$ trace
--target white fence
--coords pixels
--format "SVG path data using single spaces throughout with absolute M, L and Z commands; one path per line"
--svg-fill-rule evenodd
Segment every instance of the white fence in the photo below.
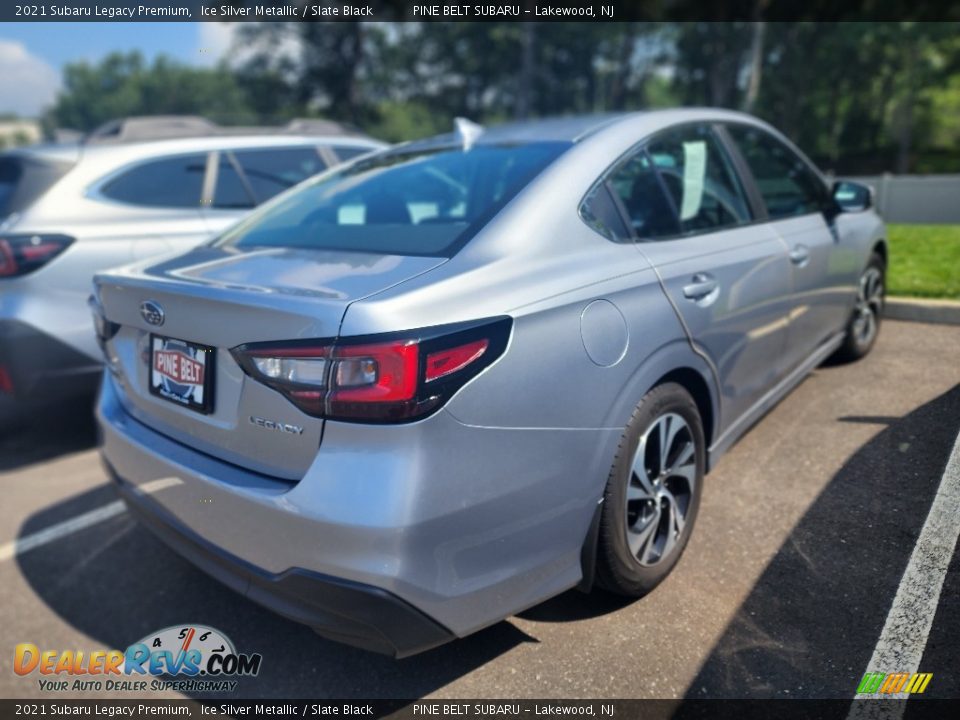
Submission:
M 960 224 L 960 175 L 899 175 L 886 174 L 878 176 L 848 177 L 853 181 L 872 186 L 875 191 L 876 204 L 885 221 L 892 223 L 917 224 Z

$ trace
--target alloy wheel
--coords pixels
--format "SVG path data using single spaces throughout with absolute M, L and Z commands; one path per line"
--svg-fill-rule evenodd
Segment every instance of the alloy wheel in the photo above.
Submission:
M 696 484 L 697 473 L 695 440 L 689 424 L 677 413 L 666 413 L 655 420 L 640 438 L 633 461 L 626 491 L 626 517 L 627 541 L 630 552 L 640 565 L 648 567 L 659 564 L 672 554 L 684 529 Z
M 852 330 L 857 343 L 861 346 L 867 346 L 872 342 L 876 335 L 883 303 L 884 291 L 883 277 L 881 271 L 875 267 L 869 267 L 861 277 L 855 309 Z

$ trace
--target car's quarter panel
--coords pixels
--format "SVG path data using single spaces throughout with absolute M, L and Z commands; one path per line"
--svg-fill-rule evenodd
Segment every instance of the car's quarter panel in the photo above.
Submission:
M 575 585 L 581 577 L 580 552 L 598 498 L 584 478 L 594 476 L 606 465 L 620 438 L 620 431 L 527 431 L 466 427 L 444 410 L 413 424 L 372 426 L 328 421 L 323 448 L 300 482 L 292 486 L 228 465 L 155 432 L 122 411 L 113 379 L 106 379 L 99 404 L 105 456 L 116 473 L 219 548 L 263 570 L 277 574 L 298 567 L 387 589 L 462 636 Z
M 686 238 L 640 243 L 636 247 L 657 269 L 665 291 L 683 322 L 696 348 L 708 358 L 717 375 L 721 408 L 720 432 L 759 399 L 778 379 L 777 359 L 784 352 L 790 307 L 790 265 L 783 242 L 768 225 L 760 223 Z M 705 276 L 716 287 L 704 297 L 689 290 Z
M 592 286 L 554 298 L 540 306 L 535 305 L 515 310 L 513 338 L 505 356 L 474 383 L 467 385 L 448 405 L 449 411 L 463 422 L 479 426 L 533 428 L 624 428 L 624 414 L 611 412 L 632 377 L 655 350 L 674 340 L 683 339 L 683 330 L 661 292 L 654 273 L 647 267 L 596 287 Z M 590 355 L 584 341 L 598 321 L 587 312 L 598 300 L 611 304 L 623 319 L 613 330 L 610 365 L 600 365 Z
M 843 212 L 837 215 L 833 222 L 838 240 L 834 263 L 840 278 L 840 282 L 846 286 L 848 309 L 852 308 L 860 275 L 867 264 L 872 253 L 880 249 L 880 253 L 887 253 L 886 229 L 882 220 L 874 210 L 870 209 L 865 211 L 855 212 Z

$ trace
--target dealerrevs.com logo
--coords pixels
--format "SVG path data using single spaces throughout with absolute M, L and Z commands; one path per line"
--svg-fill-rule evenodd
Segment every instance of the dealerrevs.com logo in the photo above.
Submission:
M 36 675 L 40 690 L 46 692 L 97 691 L 143 692 L 149 690 L 173 690 L 183 692 L 231 692 L 237 689 L 238 677 L 258 675 L 262 660 L 262 655 L 238 653 L 228 637 L 216 629 L 199 625 L 170 626 L 147 636 L 123 650 L 72 651 L 42 650 L 32 643 L 21 643 L 16 646 L 14 656 L 14 672 L 22 677 Z

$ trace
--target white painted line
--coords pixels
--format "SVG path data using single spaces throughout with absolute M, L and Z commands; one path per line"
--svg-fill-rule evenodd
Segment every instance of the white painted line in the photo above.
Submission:
M 874 652 L 864 672 L 892 672 L 917 673 L 935 616 L 947 570 L 960 534 L 960 435 L 954 445 L 929 512 L 902 578 Z M 882 717 L 876 714 L 883 707 L 883 718 L 902 717 L 906 704 L 901 702 L 894 705 L 869 702 L 854 703 L 848 718 Z M 923 672 L 934 672 L 934 683 L 938 672 L 947 668 L 924 668 Z M 878 697 L 908 698 L 906 693 Z M 857 698 L 878 696 L 856 695 Z
M 0 546 L 0 561 L 4 561 L 59 539 L 125 512 L 126 508 L 122 501 L 118 500 L 78 516 Z

